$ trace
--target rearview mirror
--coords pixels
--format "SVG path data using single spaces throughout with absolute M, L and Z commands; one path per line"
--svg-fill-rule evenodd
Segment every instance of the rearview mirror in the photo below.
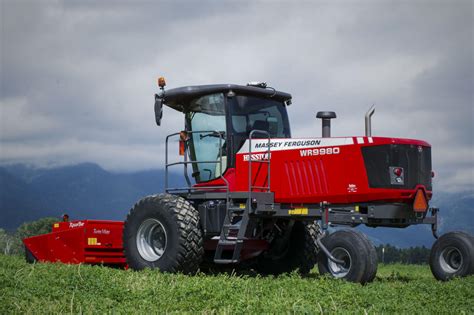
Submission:
M 156 123 L 159 127 L 161 125 L 161 121 L 163 113 L 163 99 L 161 98 L 156 94 L 155 95 L 155 105 L 154 103 L 155 119 Z

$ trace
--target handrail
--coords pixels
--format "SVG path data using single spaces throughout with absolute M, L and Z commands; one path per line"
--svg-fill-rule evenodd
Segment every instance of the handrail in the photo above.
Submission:
M 249 191 L 249 195 L 248 202 L 251 203 L 251 196 L 253 187 L 261 190 L 266 189 L 269 193 L 271 190 L 270 183 L 271 175 L 270 170 L 271 170 L 270 166 L 271 142 L 270 134 L 268 131 L 255 129 L 249 133 L 249 149 L 248 168 L 249 172 L 248 179 L 249 183 L 248 187 Z M 252 183 L 252 143 L 252 136 L 256 133 L 260 133 L 265 135 L 268 137 L 267 156 L 267 160 L 255 161 L 253 162 L 260 163 L 267 163 L 267 179 L 268 185 L 267 187 L 259 186 L 253 186 Z
M 166 137 L 165 148 L 165 192 L 169 193 L 171 191 L 187 191 L 189 192 L 194 191 L 216 189 L 226 187 L 227 197 L 229 194 L 229 183 L 227 179 L 223 176 L 222 167 L 222 141 L 224 140 L 223 136 L 221 132 L 216 130 L 205 130 L 203 131 L 187 131 L 187 134 L 215 133 L 219 135 L 219 156 L 218 160 L 210 161 L 188 161 L 188 146 L 185 144 L 184 161 L 178 162 L 169 163 L 168 152 L 168 147 L 169 139 L 175 136 L 180 135 L 180 132 L 175 133 L 171 134 Z M 220 178 L 224 181 L 225 185 L 221 186 L 215 186 L 193 187 L 189 178 L 188 173 L 188 164 L 195 164 L 206 163 L 211 163 L 220 164 L 221 173 Z M 184 174 L 188 187 L 178 188 L 169 188 L 168 173 L 168 168 L 176 165 L 183 165 Z

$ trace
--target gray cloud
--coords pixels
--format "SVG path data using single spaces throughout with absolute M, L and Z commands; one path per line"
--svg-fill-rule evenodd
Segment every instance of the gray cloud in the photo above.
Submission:
M 109 169 L 132 170 L 162 166 L 164 137 L 183 126 L 182 116 L 166 108 L 163 126 L 156 129 L 153 119 L 152 105 L 157 75 L 165 75 L 170 87 L 194 84 L 221 83 L 243 83 L 254 80 L 265 80 L 275 87 L 293 94 L 294 101 L 289 110 L 294 136 L 319 136 L 319 123 L 314 117 L 317 110 L 334 110 L 339 114 L 332 131 L 335 136 L 363 134 L 363 114 L 373 102 L 377 107 L 373 125 L 376 135 L 426 139 L 432 146 L 437 188 L 453 190 L 474 187 L 473 76 L 473 1 L 439 1 L 392 2 L 350 1 L 335 4 L 331 2 L 231 2 L 117 2 L 111 3 L 91 1 L 20 2 L 2 0 L 1 5 L 1 28 L 0 163 L 22 162 L 51 165 L 93 161 Z

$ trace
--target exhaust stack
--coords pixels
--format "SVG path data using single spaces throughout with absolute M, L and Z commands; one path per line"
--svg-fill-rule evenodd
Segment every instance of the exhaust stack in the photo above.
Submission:
M 324 138 L 331 137 L 331 119 L 337 118 L 336 117 L 336 113 L 331 111 L 324 111 L 322 112 L 318 112 L 316 116 L 316 118 L 322 119 L 322 137 Z
M 365 116 L 365 134 L 367 137 L 371 137 L 372 136 L 371 127 L 371 118 L 375 111 L 375 105 L 372 105 L 370 109 L 367 112 Z

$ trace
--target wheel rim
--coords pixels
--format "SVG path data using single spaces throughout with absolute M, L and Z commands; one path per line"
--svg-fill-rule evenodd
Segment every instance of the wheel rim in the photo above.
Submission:
M 138 230 L 136 239 L 137 247 L 138 251 L 142 258 L 148 261 L 153 262 L 159 260 L 163 255 L 166 249 L 167 241 L 167 236 L 166 231 L 164 227 L 161 222 L 156 219 L 146 219 L 140 226 Z
M 328 267 L 331 274 L 336 278 L 342 278 L 346 276 L 349 272 L 351 269 L 352 264 L 352 260 L 351 256 L 347 250 L 346 249 L 339 247 L 335 247 L 331 252 L 332 255 L 337 259 L 344 261 L 344 263 L 343 264 L 339 264 L 332 261 L 328 258 Z
M 454 273 L 461 269 L 461 268 L 463 264 L 463 257 L 461 253 L 457 248 L 453 247 L 444 248 L 439 257 L 439 264 L 445 273 Z

